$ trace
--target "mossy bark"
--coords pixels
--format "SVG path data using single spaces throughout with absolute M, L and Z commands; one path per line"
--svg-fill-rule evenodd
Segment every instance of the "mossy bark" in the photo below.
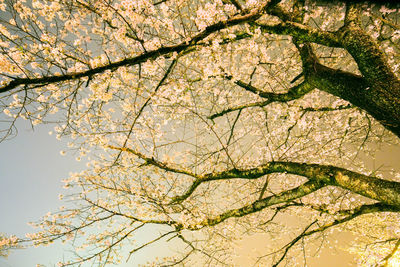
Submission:
M 348 101 L 353 102 L 359 102 L 364 103 L 360 107 L 364 109 L 384 125 L 388 129 L 400 138 L 400 82 L 392 70 L 388 63 L 385 55 L 381 50 L 376 42 L 357 25 L 350 24 L 340 30 L 340 34 L 344 47 L 353 57 L 356 62 L 365 82 L 367 86 L 363 90 L 359 88 L 354 89 L 356 94 L 352 94 Z

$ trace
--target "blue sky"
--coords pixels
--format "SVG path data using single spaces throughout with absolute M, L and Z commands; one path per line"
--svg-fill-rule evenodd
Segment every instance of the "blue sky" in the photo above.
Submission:
M 66 143 L 58 140 L 48 134 L 52 127 L 48 125 L 40 125 L 32 131 L 27 121 L 17 121 L 18 135 L 14 138 L 0 143 L 0 212 L 3 216 L 0 221 L 0 232 L 22 236 L 33 230 L 27 223 L 31 221 L 36 221 L 47 212 L 56 210 L 63 203 L 58 200 L 58 196 L 63 190 L 61 180 L 67 177 L 70 171 L 77 171 L 83 168 L 83 164 L 75 161 L 71 155 L 61 156 L 60 150 L 65 149 Z M 36 248 L 20 250 L 13 252 L 7 260 L 0 258 L 0 266 L 24 267 L 33 266 L 37 263 L 42 263 L 47 266 L 51 266 L 63 257 L 63 246 L 50 246 L 45 248 Z
M 65 150 L 67 141 L 58 141 L 54 135 L 49 136 L 48 132 L 52 130 L 52 125 L 38 125 L 33 132 L 26 120 L 17 122 L 18 134 L 15 138 L 0 143 L 0 214 L 2 214 L 0 222 L 0 232 L 22 236 L 34 230 L 26 223 L 36 221 L 48 212 L 58 210 L 59 206 L 67 205 L 57 198 L 60 193 L 67 194 L 66 190 L 62 188 L 63 184 L 61 180 L 67 177 L 70 172 L 78 171 L 85 167 L 83 162 L 77 162 L 72 155 L 67 153 L 66 156 L 61 156 L 60 151 Z M 71 255 L 67 252 L 72 248 L 57 244 L 46 247 L 32 248 L 15 251 L 6 259 L 0 257 L 0 267 L 27 267 L 34 266 L 38 263 L 48 266 L 55 266 L 58 261 Z M 138 254 L 129 263 L 118 266 L 137 266 L 137 263 L 144 263 L 157 253 L 166 250 L 159 246 L 154 246 Z M 145 237 L 147 233 L 142 233 L 141 238 Z M 158 229 L 151 229 L 153 234 Z

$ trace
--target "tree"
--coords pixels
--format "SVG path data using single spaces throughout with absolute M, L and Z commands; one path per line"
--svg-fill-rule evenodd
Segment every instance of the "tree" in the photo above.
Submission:
M 3 132 L 3 140 L 13 134 L 15 119 L 28 119 L 33 125 L 52 122 L 58 137 L 71 138 L 70 149 L 88 161 L 88 170 L 71 176 L 64 184 L 73 191 L 69 197 L 76 205 L 44 217 L 36 225 L 40 231 L 18 241 L 42 245 L 60 239 L 85 249 L 83 255 L 61 265 L 76 265 L 88 261 L 100 264 L 117 262 L 123 258 L 122 248 L 130 250 L 130 255 L 160 240 L 176 240 L 184 245 L 180 254 L 161 261 L 166 265 L 193 263 L 212 266 L 232 264 L 232 242 L 251 233 L 267 233 L 271 244 L 257 262 L 275 266 L 292 260 L 303 261 L 298 255 L 309 255 L 310 244 L 325 246 L 324 237 L 334 229 L 352 231 L 359 236 L 355 249 L 360 255 L 360 263 L 388 265 L 399 263 L 400 175 L 366 168 L 364 158 L 374 157 L 375 144 L 399 143 L 400 123 L 399 38 L 398 9 L 364 3 L 321 4 L 317 1 L 260 1 L 102 0 L 9 1 L 1 1 L 1 103 L 4 113 L 11 118 Z M 148 225 L 158 225 L 162 232 L 148 242 L 135 244 L 135 235 Z M 294 226 L 284 224 L 291 215 L 302 219 Z

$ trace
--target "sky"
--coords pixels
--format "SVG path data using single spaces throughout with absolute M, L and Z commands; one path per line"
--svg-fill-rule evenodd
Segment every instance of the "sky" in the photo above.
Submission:
M 40 126 L 31 131 L 27 122 L 19 121 L 17 125 L 18 135 L 12 139 L 0 143 L 0 214 L 3 214 L 0 224 L 0 232 L 22 236 L 28 232 L 32 232 L 32 228 L 26 224 L 31 221 L 37 221 L 41 216 L 52 210 L 56 210 L 61 204 L 58 197 L 62 190 L 61 180 L 67 177 L 71 170 L 79 170 L 81 166 L 67 155 L 63 157 L 59 152 L 64 148 L 65 144 L 48 135 L 51 126 Z M 43 261 L 48 264 L 54 259 L 54 261 L 63 256 L 62 248 L 47 248 L 19 250 L 11 254 L 7 260 L 0 258 L 0 267 L 10 266 L 14 267 L 35 266 L 34 262 L 38 263 Z
M 26 223 L 37 220 L 48 212 L 57 210 L 62 204 L 58 197 L 63 191 L 61 179 L 67 178 L 70 171 L 78 171 L 83 168 L 83 164 L 74 160 L 72 155 L 61 156 L 60 151 L 66 147 L 66 142 L 60 141 L 47 133 L 53 128 L 47 124 L 36 127 L 33 132 L 28 123 L 21 120 L 17 122 L 18 136 L 0 143 L 0 212 L 3 216 L 0 221 L 0 232 L 22 236 L 34 230 Z M 24 267 L 33 266 L 37 263 L 42 263 L 47 266 L 51 266 L 64 256 L 63 246 L 48 246 L 50 247 L 18 250 L 11 254 L 7 260 L 0 258 L 0 267 Z
M 65 202 L 59 201 L 59 194 L 67 195 L 69 192 L 63 188 L 62 180 L 68 177 L 70 172 L 76 172 L 86 168 L 85 161 L 77 162 L 73 154 L 68 152 L 63 157 L 59 152 L 67 149 L 68 140 L 57 140 L 54 135 L 48 135 L 55 125 L 39 125 L 32 129 L 27 121 L 19 120 L 17 124 L 18 133 L 16 137 L 0 143 L 0 233 L 12 234 L 22 238 L 27 233 L 35 231 L 27 222 L 39 221 L 40 217 L 51 211 L 56 211 L 61 206 L 68 206 Z M 56 242 L 50 246 L 34 248 L 13 250 L 7 259 L 0 257 L 0 267 L 33 267 L 39 264 L 48 267 L 57 266 L 57 262 L 71 256 L 71 247 Z M 170 251 L 177 249 L 174 244 L 159 243 L 137 253 L 126 263 L 119 264 L 118 267 L 134 267 L 153 259 L 154 255 L 167 256 Z M 155 228 L 151 229 L 148 227 L 137 236 L 138 241 L 147 240 L 146 236 L 153 236 L 162 230 Z

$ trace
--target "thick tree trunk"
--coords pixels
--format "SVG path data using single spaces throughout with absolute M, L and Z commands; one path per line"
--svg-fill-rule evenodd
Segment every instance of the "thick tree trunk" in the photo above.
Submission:
M 394 81 L 385 85 L 378 83 L 371 84 L 363 77 L 348 72 L 332 69 L 317 63 L 315 66 L 315 72 L 312 78 L 312 82 L 315 87 L 341 98 L 364 110 L 378 121 L 386 128 L 400 138 L 400 95 L 395 92 L 400 86 Z
M 339 97 L 347 101 L 364 110 L 381 123 L 386 128 L 400 138 L 400 82 L 391 69 L 383 52 L 379 49 L 378 44 L 357 25 L 350 25 L 342 28 L 338 33 L 342 42 L 343 47 L 352 55 L 357 64 L 362 76 L 324 66 L 320 64 L 316 61 L 311 68 L 311 79 L 315 87 Z
M 378 44 L 357 25 L 349 24 L 349 27 L 344 27 L 341 31 L 341 38 L 343 41 L 344 47 L 353 57 L 357 63 L 359 69 L 367 83 L 368 87 L 361 91 L 359 97 L 364 104 L 362 108 L 364 109 L 384 125 L 388 129 L 400 138 L 400 82 L 393 72 L 387 61 L 386 57 L 383 52 L 379 49 Z M 356 101 L 357 95 L 353 95 L 348 101 Z

